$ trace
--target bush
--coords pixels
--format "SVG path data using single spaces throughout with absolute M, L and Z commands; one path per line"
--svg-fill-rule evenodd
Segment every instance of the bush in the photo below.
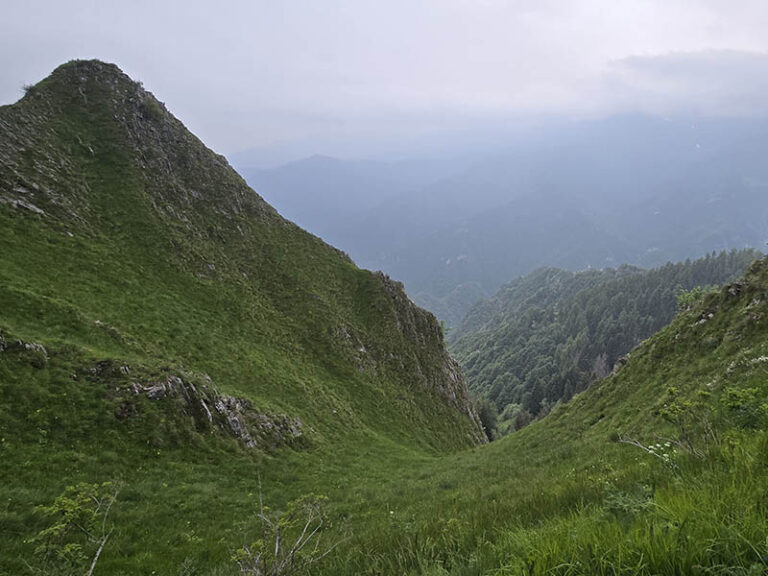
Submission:
M 37 571 L 42 574 L 59 574 L 84 573 L 88 576 L 92 574 L 102 552 L 115 528 L 109 524 L 109 514 L 118 497 L 119 486 L 111 481 L 100 484 L 80 484 L 68 487 L 51 505 L 37 507 L 50 521 L 49 525 L 42 530 L 30 541 L 36 545 L 35 551 L 39 564 Z
M 252 576 L 281 576 L 301 572 L 330 553 L 338 543 L 325 549 L 321 548 L 321 531 L 327 519 L 326 505 L 327 497 L 312 495 L 306 495 L 289 503 L 285 512 L 275 512 L 264 506 L 260 496 L 259 509 L 256 515 L 260 525 L 259 533 L 253 542 L 235 551 L 233 557 L 243 575 Z

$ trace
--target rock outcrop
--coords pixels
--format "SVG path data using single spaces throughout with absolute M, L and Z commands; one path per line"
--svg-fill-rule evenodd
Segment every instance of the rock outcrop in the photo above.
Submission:
M 275 415 L 257 411 L 249 400 L 219 393 L 207 375 L 202 375 L 206 383 L 195 385 L 190 379 L 171 374 L 163 380 L 151 382 L 133 382 L 129 385 L 132 395 L 142 395 L 151 400 L 178 399 L 182 401 L 184 412 L 193 418 L 198 428 L 210 428 L 235 437 L 250 448 L 275 449 L 285 445 L 296 445 L 297 441 L 303 437 L 303 424 L 300 418 L 291 418 L 285 415 Z

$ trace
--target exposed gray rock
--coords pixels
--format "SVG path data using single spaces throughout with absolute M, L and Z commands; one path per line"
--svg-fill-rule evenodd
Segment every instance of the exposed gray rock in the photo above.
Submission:
M 32 212 L 36 214 L 44 215 L 46 213 L 41 209 L 32 203 L 26 200 L 18 198 L 6 198 L 0 197 L 0 201 L 8 204 L 15 208 L 22 208 Z
M 132 395 L 143 395 L 152 400 L 179 398 L 184 402 L 186 413 L 194 418 L 199 425 L 218 429 L 240 440 L 247 446 L 253 448 L 277 448 L 286 444 L 291 444 L 303 435 L 303 422 L 298 418 L 291 418 L 285 415 L 276 415 L 263 413 L 254 409 L 251 402 L 245 399 L 221 394 L 213 386 L 209 377 L 204 375 L 205 383 L 196 385 L 188 378 L 168 374 L 165 380 L 157 382 L 142 383 L 132 382 L 128 388 Z
M 406 363 L 412 378 L 423 390 L 443 398 L 452 408 L 469 417 L 473 425 L 467 432 L 475 443 L 485 443 L 486 438 L 468 391 L 464 377 L 459 365 L 445 350 L 442 330 L 434 315 L 418 307 L 408 298 L 402 283 L 398 282 L 381 272 L 374 273 L 391 299 L 393 319 L 396 328 L 412 352 L 410 362 L 405 358 L 399 358 L 390 351 L 381 351 L 375 359 L 379 364 L 395 363 L 403 368 Z
M 46 349 L 42 344 L 34 342 L 28 342 L 21 340 L 7 340 L 4 335 L 0 332 L 0 353 L 5 352 L 13 353 L 14 352 L 26 358 L 34 367 L 41 368 L 48 362 L 48 353 Z
M 43 345 L 38 343 L 32 342 L 23 342 L 19 339 L 18 344 L 28 351 L 42 354 L 47 360 L 48 356 L 47 351 Z
M 628 354 L 622 356 L 617 359 L 613 367 L 611 374 L 614 375 L 618 373 L 627 363 L 630 357 L 630 353 L 626 353 Z

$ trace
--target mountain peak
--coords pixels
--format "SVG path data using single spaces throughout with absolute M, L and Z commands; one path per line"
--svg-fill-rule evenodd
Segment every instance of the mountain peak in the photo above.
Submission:
M 46 78 L 27 90 L 28 94 L 52 92 L 59 97 L 64 96 L 68 92 L 81 97 L 86 97 L 90 92 L 101 91 L 108 87 L 111 91 L 132 92 L 138 95 L 147 94 L 140 82 L 134 81 L 115 64 L 93 59 L 95 60 L 73 60 L 59 66 Z
M 31 100 L 45 103 L 48 109 L 52 105 L 58 109 L 84 109 L 91 113 L 108 109 L 111 117 L 125 124 L 131 124 L 136 128 L 136 121 L 147 120 L 157 123 L 164 121 L 174 120 L 162 102 L 158 101 L 149 91 L 145 90 L 141 82 L 133 80 L 115 64 L 94 60 L 73 60 L 59 66 L 46 78 L 34 85 L 26 88 L 25 101 Z
M 274 212 L 231 168 L 226 159 L 210 150 L 176 118 L 139 82 L 133 80 L 116 65 L 96 60 L 74 60 L 58 67 L 47 77 L 28 89 L 25 97 L 16 104 L 0 108 L 7 121 L 0 125 L 0 142 L 6 141 L 7 146 L 0 146 L 0 161 L 17 168 L 7 186 L 0 185 L 0 200 L 16 206 L 28 206 L 46 213 L 55 212 L 61 217 L 89 220 L 84 191 L 90 185 L 80 177 L 86 170 L 77 164 L 116 162 L 124 167 L 133 166 L 129 172 L 140 179 L 151 203 L 186 228 L 204 230 L 210 223 L 213 213 L 231 218 L 244 212 L 264 214 Z M 23 170 L 18 150 L 34 150 L 51 166 L 31 179 Z M 69 193 L 51 192 L 62 189 L 61 182 L 71 182 Z
M 91 282 L 99 290 L 119 289 L 119 298 L 144 300 L 148 294 L 166 294 L 168 302 L 183 301 L 192 294 L 209 303 L 224 298 L 237 313 L 222 326 L 222 310 L 215 309 L 212 323 L 196 332 L 194 340 L 211 341 L 201 361 L 229 357 L 228 345 L 242 329 L 248 332 L 246 347 L 272 359 L 286 355 L 273 341 L 290 350 L 304 349 L 307 366 L 325 366 L 328 356 L 370 390 L 392 389 L 391 398 L 413 393 L 413 405 L 390 404 L 393 414 L 412 413 L 432 429 L 428 433 L 435 446 L 452 447 L 482 441 L 463 379 L 443 347 L 442 333 L 434 317 L 410 303 L 401 288 L 372 273 L 355 268 L 349 257 L 280 217 L 225 161 L 196 137 L 151 94 L 114 65 L 96 61 L 75 61 L 65 64 L 27 91 L 27 95 L 14 105 L 0 107 L 0 231 L 11 221 L 20 227 L 18 238 L 42 239 L 52 234 L 52 250 L 73 250 L 79 264 L 66 268 L 75 275 L 57 289 L 57 297 L 85 310 L 89 328 L 99 320 L 150 342 L 155 337 L 135 322 L 138 315 L 123 316 L 126 305 L 115 300 L 95 311 L 75 288 Z M 174 322 L 188 326 L 191 317 L 205 316 L 208 304 L 190 302 L 169 312 L 163 304 L 155 312 L 175 335 Z M 98 252 L 98 278 L 79 277 L 80 263 Z M 343 388 L 347 383 L 319 379 L 317 389 Z M 60 282 L 43 270 L 40 285 L 45 289 Z M 67 247 L 73 238 L 94 250 L 92 254 Z M 297 414 L 313 408 L 306 399 L 296 397 Z M 260 391 L 245 379 L 239 387 L 257 397 Z M 37 254 L 19 264 L 20 270 L 42 260 Z M 262 378 L 275 386 L 290 378 L 286 371 L 280 379 Z M 29 254 L 32 245 L 19 245 L 14 255 Z M 422 401 L 413 390 L 427 390 L 432 396 Z M 414 427 L 413 435 L 419 443 L 426 432 Z M 164 281 L 149 289 L 153 276 Z M 365 413 L 366 404 L 349 412 Z M 158 350 L 170 349 L 164 339 Z M 113 266 L 112 276 L 102 270 Z
M 50 76 L 55 78 L 64 77 L 71 75 L 77 75 L 84 79 L 91 78 L 103 78 L 108 77 L 117 78 L 133 82 L 131 78 L 120 69 L 118 65 L 96 59 L 83 60 L 81 59 L 75 59 L 60 65 L 52 72 Z

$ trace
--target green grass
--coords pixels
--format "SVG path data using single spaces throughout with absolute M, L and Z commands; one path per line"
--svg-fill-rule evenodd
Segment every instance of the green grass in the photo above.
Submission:
M 634 352 L 628 365 L 616 376 L 603 381 L 533 426 L 489 446 L 439 459 L 417 481 L 398 487 L 407 506 L 405 516 L 414 522 L 411 532 L 398 528 L 382 546 L 392 554 L 382 554 L 383 573 L 439 571 L 460 574 L 762 574 L 766 568 L 768 493 L 767 377 L 764 307 L 767 275 L 765 262 L 753 269 L 744 294 L 732 297 L 726 290 L 710 296 Z M 618 434 L 634 437 L 647 445 L 681 437 L 680 425 L 662 416 L 676 402 L 698 418 L 686 425 L 693 443 L 707 455 L 701 460 L 679 451 L 667 463 L 631 445 L 615 441 Z M 734 391 L 748 391 L 746 403 L 733 402 Z M 698 325 L 701 315 L 712 312 L 713 319 Z M 714 439 L 703 424 L 710 421 Z M 678 389 L 673 400 L 667 389 Z
M 0 172 L 0 194 L 11 194 L 16 182 L 62 191 L 70 204 L 59 204 L 51 193 L 31 194 L 43 217 L 0 203 L 0 349 L 0 575 L 24 574 L 36 562 L 31 538 L 51 522 L 35 507 L 52 503 L 70 484 L 119 480 L 123 486 L 111 517 L 116 529 L 98 564 L 98 574 L 235 574 L 231 553 L 255 533 L 258 496 L 278 511 L 301 494 L 328 495 L 331 514 L 322 538 L 340 545 L 313 570 L 325 574 L 759 574 L 765 571 L 768 501 L 768 385 L 767 262 L 754 266 L 738 294 L 712 293 L 634 351 L 627 366 L 532 425 L 493 444 L 473 447 L 474 427 L 447 402 L 439 389 L 448 385 L 442 335 L 434 318 L 410 305 L 405 295 L 383 277 L 359 270 L 341 254 L 278 217 L 169 116 L 152 108 L 135 134 L 113 117 L 141 115 L 141 104 L 124 99 L 137 89 L 117 75 L 116 91 L 97 79 L 115 74 L 97 67 L 86 75 L 87 106 L 70 84 L 78 76 L 70 64 L 30 91 L 20 104 L 0 110 L 0 119 L 24 128 L 35 146 L 13 155 Z M 156 400 L 130 393 L 131 385 L 159 381 L 171 373 L 200 384 L 207 373 L 218 390 L 247 398 L 258 411 L 302 418 L 304 435 L 299 443 L 255 450 L 196 417 L 178 396 Z M 618 439 L 620 434 L 648 445 L 666 438 L 688 440 L 705 458 L 673 453 L 668 463 Z M 18 339 L 45 345 L 48 355 L 13 343 Z

